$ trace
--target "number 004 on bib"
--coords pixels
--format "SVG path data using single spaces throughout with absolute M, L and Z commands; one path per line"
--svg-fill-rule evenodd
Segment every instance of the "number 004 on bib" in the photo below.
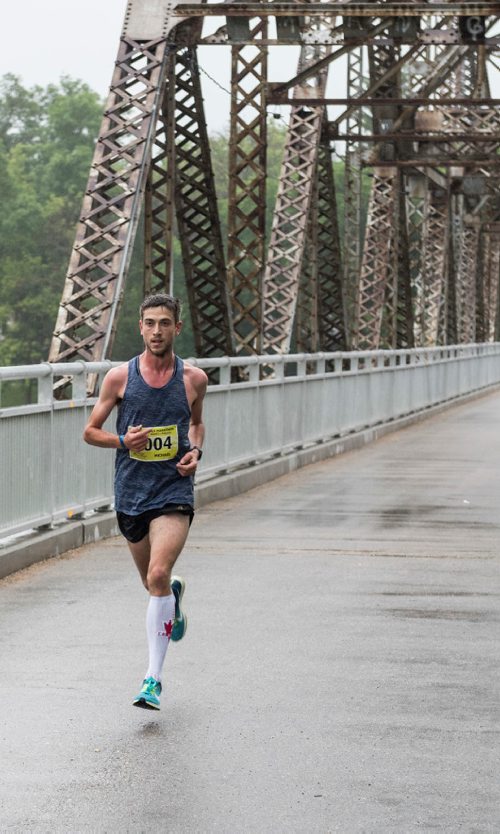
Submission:
M 170 460 L 176 456 L 178 452 L 178 434 L 177 425 L 153 427 L 149 433 L 146 447 L 144 451 L 140 452 L 129 451 L 130 458 L 146 462 L 155 461 Z

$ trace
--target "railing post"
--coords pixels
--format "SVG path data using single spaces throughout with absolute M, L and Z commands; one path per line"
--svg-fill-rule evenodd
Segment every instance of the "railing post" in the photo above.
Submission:
M 37 403 L 40 405 L 53 405 L 53 382 L 52 371 L 50 363 L 40 363 L 46 370 L 46 374 L 38 378 L 37 383 Z
M 207 398 L 207 430 L 210 437 L 212 414 L 217 421 L 200 474 L 202 482 L 220 472 L 251 465 L 308 442 L 323 443 L 334 437 L 400 417 L 500 382 L 500 342 L 495 344 L 449 346 L 398 351 L 339 352 L 311 354 L 226 357 L 192 360 L 197 366 L 219 372 L 219 383 L 210 383 Z M 1 537 L 42 525 L 60 522 L 71 510 L 87 512 L 109 504 L 112 499 L 111 455 L 107 455 L 101 468 L 93 466 L 95 452 L 82 442 L 81 433 L 88 409 L 92 407 L 93 399 L 86 396 L 85 374 L 101 375 L 115 363 L 108 362 L 74 363 L 30 366 L 0 367 L 0 381 L 38 380 L 37 403 L 0 408 L 0 426 L 0 457 L 17 478 L 12 494 L 29 495 L 25 517 L 19 514 L 19 502 L 4 491 L 3 512 L 0 522 Z M 57 468 L 63 455 L 37 456 L 40 449 L 56 450 L 63 430 L 72 452 L 70 471 L 83 469 L 77 489 L 67 474 L 67 459 L 62 474 Z M 18 452 L 16 439 L 32 428 L 34 414 L 39 435 L 28 467 L 16 467 Z M 62 374 L 73 379 L 73 399 L 53 401 L 52 380 Z M 313 391 L 316 407 L 330 412 L 313 427 L 304 423 L 307 398 L 303 391 Z M 250 407 L 245 416 L 256 427 L 243 436 L 239 427 L 238 413 Z M 295 363 L 296 373 L 288 378 L 285 372 L 285 362 Z M 78 408 L 78 419 L 66 419 L 65 410 Z M 235 376 L 236 384 L 231 382 L 231 369 L 241 367 L 246 372 Z M 316 375 L 322 378 L 322 395 L 318 397 Z M 354 414 L 343 406 L 355 403 Z M 219 411 L 209 412 L 211 401 Z M 284 407 L 296 410 L 287 414 Z

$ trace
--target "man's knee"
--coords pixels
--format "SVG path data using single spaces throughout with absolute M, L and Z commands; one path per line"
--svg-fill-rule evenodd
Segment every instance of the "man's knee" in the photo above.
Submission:
M 171 570 L 170 566 L 158 564 L 150 564 L 147 575 L 146 586 L 150 593 L 157 594 L 166 595 L 170 594 L 170 578 Z

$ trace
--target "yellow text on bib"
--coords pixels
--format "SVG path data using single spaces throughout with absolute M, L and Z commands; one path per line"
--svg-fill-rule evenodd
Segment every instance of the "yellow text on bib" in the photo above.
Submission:
M 170 460 L 176 456 L 178 452 L 178 434 L 177 425 L 153 427 L 148 435 L 147 445 L 144 451 L 139 452 L 129 451 L 130 458 L 146 462 Z

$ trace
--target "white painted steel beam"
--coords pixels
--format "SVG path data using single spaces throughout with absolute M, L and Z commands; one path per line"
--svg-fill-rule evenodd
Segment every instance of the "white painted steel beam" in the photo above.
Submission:
M 219 371 L 219 384 L 209 384 L 205 413 L 207 435 L 202 466 L 196 482 L 204 484 L 225 473 L 256 466 L 301 450 L 310 450 L 335 440 L 380 426 L 475 392 L 500 384 L 500 342 L 484 344 L 408 350 L 323 353 L 249 357 L 227 357 L 190 361 L 206 370 Z M 82 433 L 95 398 L 47 401 L 48 385 L 44 384 L 37 402 L 12 408 L 0 407 L 0 461 L 9 478 L 0 479 L 0 548 L 8 536 L 43 526 L 51 526 L 91 514 L 97 509 L 112 507 L 114 450 L 91 447 L 83 442 Z M 111 367 L 109 362 L 94 362 L 0 368 L 0 385 L 17 379 L 47 381 L 60 373 L 80 380 L 80 392 L 84 392 L 86 374 L 103 374 Z M 238 378 L 244 382 L 231 383 L 231 368 L 241 368 Z M 272 364 L 276 369 L 272 378 L 264 372 Z M 114 431 L 114 415 L 110 416 L 107 427 Z

